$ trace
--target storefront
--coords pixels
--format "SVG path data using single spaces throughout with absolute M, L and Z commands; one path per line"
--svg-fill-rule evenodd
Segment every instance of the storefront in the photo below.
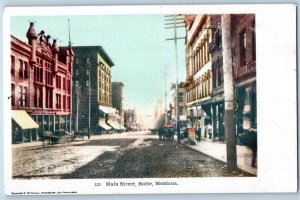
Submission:
M 236 85 L 235 92 L 236 100 L 238 108 L 237 107 L 235 119 L 236 117 L 236 129 L 237 135 L 243 134 L 245 130 L 249 130 L 250 128 L 255 129 L 256 129 L 257 125 L 257 114 L 256 93 L 256 81 L 254 81 L 246 84 L 244 84 Z
M 22 110 L 13 110 L 11 111 L 12 117 L 12 143 L 29 142 L 33 141 L 34 140 L 38 141 L 39 138 L 37 129 L 39 128 L 39 125 L 28 115 L 26 111 Z

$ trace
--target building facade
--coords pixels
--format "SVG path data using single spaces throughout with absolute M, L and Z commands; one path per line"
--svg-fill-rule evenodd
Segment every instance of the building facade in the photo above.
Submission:
M 137 122 L 136 113 L 135 109 L 128 109 L 124 110 L 124 125 L 126 129 L 126 131 L 135 131 L 137 128 Z
M 91 132 L 96 133 L 102 129 L 109 129 L 106 125 L 107 119 L 110 112 L 116 112 L 112 109 L 111 82 L 111 67 L 115 65 L 112 60 L 101 46 L 74 46 L 72 48 L 75 54 L 73 68 L 74 73 L 73 76 L 73 90 L 75 91 L 73 97 L 73 115 L 74 129 L 80 130 L 87 129 L 90 122 Z
M 11 35 L 11 108 L 13 113 L 16 110 L 23 110 L 39 125 L 35 136 L 36 138 L 43 133 L 44 130 L 50 131 L 63 130 L 71 131 L 71 108 L 72 104 L 71 100 L 72 92 L 72 64 L 74 55 L 70 47 L 64 48 L 58 47 L 55 39 L 51 41 L 51 37 L 43 31 L 37 34 L 34 27 L 34 23 L 30 23 L 30 26 L 27 32 L 28 44 Z M 25 135 L 22 129 L 22 125 L 13 120 L 13 142 L 32 140 L 32 131 Z
M 119 122 L 123 127 L 124 123 L 124 84 L 121 82 L 112 82 L 112 106 L 117 109 L 119 116 Z
M 187 116 L 186 101 L 186 90 L 184 86 L 184 82 L 180 82 L 178 85 L 178 112 L 180 123 L 179 121 L 180 127 L 185 127 L 186 125 Z M 170 107 L 171 118 L 174 123 L 176 120 L 176 115 L 177 109 L 176 104 L 177 106 L 176 89 L 176 84 L 172 84 L 171 89 L 171 97 L 172 99 Z
M 224 80 L 222 42 L 221 23 L 221 15 L 188 15 L 185 20 L 187 32 L 186 45 L 186 68 L 187 74 L 186 81 L 188 114 L 191 121 L 191 126 L 196 127 L 198 122 L 202 130 L 202 136 L 210 140 L 225 140 L 224 121 Z M 235 93 L 235 108 L 236 134 L 238 135 L 251 128 L 256 129 L 256 60 L 255 15 L 247 14 L 243 15 L 231 15 L 231 35 L 233 72 Z M 195 47 L 197 39 L 193 39 L 193 34 L 195 38 L 206 38 L 203 34 L 208 36 L 208 40 L 207 49 L 199 48 L 198 53 Z M 205 53 L 208 53 L 209 62 L 203 66 L 203 58 L 205 60 Z M 197 74 L 204 74 L 209 81 L 205 83 L 206 78 L 197 79 Z M 212 130 L 209 135 L 207 131 L 207 125 L 212 125 Z M 206 40 L 199 40 L 203 42 Z
M 185 84 L 186 92 L 186 103 L 188 111 L 188 117 L 190 121 L 189 127 L 200 128 L 202 133 L 205 138 L 212 138 L 212 136 L 208 135 L 205 127 L 211 123 L 211 112 L 210 103 L 212 88 L 212 64 L 211 55 L 209 51 L 209 44 L 212 39 L 212 29 L 211 31 L 212 20 L 211 16 L 207 15 L 188 15 L 185 17 L 186 29 L 187 32 L 186 37 L 186 80 Z
M 233 54 L 233 69 L 235 86 L 236 118 L 236 130 L 237 134 L 240 134 L 247 130 L 251 128 L 256 130 L 257 123 L 256 84 L 256 43 L 255 20 L 255 14 L 250 14 L 246 15 L 231 15 L 231 23 L 235 26 L 232 26 L 232 34 L 231 41 L 233 46 L 232 50 Z

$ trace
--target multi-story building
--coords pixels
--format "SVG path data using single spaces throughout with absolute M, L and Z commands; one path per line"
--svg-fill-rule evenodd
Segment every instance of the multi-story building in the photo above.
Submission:
M 71 122 L 72 70 L 73 53 L 70 47 L 63 48 L 59 48 L 55 39 L 51 41 L 51 37 L 42 31 L 38 35 L 34 28 L 34 23 L 30 23 L 30 26 L 27 32 L 28 44 L 11 35 L 11 105 L 13 120 L 13 142 L 32 140 L 32 132 L 29 127 L 25 128 L 29 123 L 38 128 L 36 133 L 42 134 L 44 130 L 53 131 L 61 129 L 71 131 Z M 17 113 L 22 113 L 23 119 L 17 119 Z M 29 114 L 31 118 L 25 117 Z M 38 138 L 38 134 L 36 134 L 36 139 Z
M 212 33 L 212 39 L 209 45 L 209 51 L 211 55 L 212 61 L 212 91 L 211 95 L 212 99 L 211 107 L 212 106 L 211 111 L 213 131 L 212 135 L 214 140 L 221 140 L 221 141 L 225 140 L 224 127 L 224 105 L 223 72 L 223 59 L 222 46 L 221 23 L 221 15 L 211 15 L 212 23 L 211 27 Z
M 180 82 L 178 85 L 178 112 L 180 123 L 180 127 L 182 127 L 186 126 L 187 113 L 186 104 L 186 90 L 184 86 L 184 82 Z M 171 118 L 174 123 L 176 120 L 176 114 L 177 106 L 176 108 L 177 103 L 176 92 L 176 84 L 172 84 L 171 87 L 171 92 L 172 100 L 170 108 L 171 108 Z
M 232 35 L 231 40 L 233 48 L 232 47 L 233 57 L 233 68 L 235 87 L 236 117 L 236 125 L 238 134 L 243 132 L 251 128 L 256 130 L 257 121 L 256 102 L 256 44 L 255 21 L 255 14 L 242 14 L 240 15 L 231 15 L 231 24 L 233 24 L 232 29 Z
M 202 133 L 206 138 L 212 138 L 206 134 L 206 130 L 204 127 L 209 124 L 211 124 L 211 110 L 210 103 L 212 88 L 212 77 L 211 73 L 212 67 L 211 55 L 209 52 L 209 44 L 211 40 L 212 36 L 211 32 L 212 18 L 208 15 L 188 15 L 185 17 L 186 29 L 187 32 L 186 37 L 186 80 L 185 84 L 186 92 L 186 103 L 188 111 L 188 116 L 191 122 L 190 126 L 197 128 L 201 128 Z
M 102 129 L 106 130 L 110 129 L 106 123 L 110 114 L 110 113 L 115 114 L 115 109 L 112 108 L 111 85 L 111 67 L 115 65 L 112 60 L 101 46 L 74 46 L 72 48 L 75 54 L 73 66 L 73 83 L 74 81 L 73 90 L 75 91 L 73 97 L 73 120 L 75 129 L 87 129 L 90 122 L 91 132 L 96 133 Z
M 124 125 L 126 129 L 126 131 L 133 131 L 137 129 L 137 122 L 135 109 L 127 109 L 125 110 L 124 111 Z
M 124 93 L 123 88 L 124 90 L 124 84 L 121 82 L 112 82 L 112 106 L 117 109 L 119 116 L 119 121 L 122 126 L 124 125 Z
M 221 15 L 207 15 L 203 23 L 200 19 L 205 18 L 205 15 L 188 15 L 185 20 L 187 29 L 186 56 L 187 81 L 185 85 L 187 88 L 187 104 L 189 107 L 191 122 L 197 122 L 197 118 L 202 124 L 202 134 L 207 138 L 215 140 L 225 140 L 224 125 L 224 114 L 223 61 L 221 23 Z M 250 128 L 256 128 L 256 65 L 255 15 L 247 14 L 242 15 L 231 15 L 231 38 L 233 71 L 235 94 L 235 106 L 236 134 L 241 133 Z M 197 35 L 196 30 L 200 31 L 200 35 L 206 34 L 210 35 L 208 39 L 208 51 L 211 62 L 208 62 L 210 68 L 207 74 L 210 80 L 207 86 L 203 83 L 203 79 L 197 80 L 197 74 L 201 74 L 203 63 L 202 59 L 206 57 L 201 54 L 207 50 L 200 50 L 200 54 L 193 53 L 194 45 L 193 34 Z M 204 127 L 208 124 L 212 124 L 212 134 L 207 135 Z M 209 96 L 203 98 L 203 92 Z M 201 24 L 206 24 L 201 30 Z M 201 70 L 197 70 L 199 65 Z M 201 107 L 201 110 L 195 111 Z M 206 72 L 205 69 L 202 74 Z M 200 100 L 198 97 L 200 94 Z

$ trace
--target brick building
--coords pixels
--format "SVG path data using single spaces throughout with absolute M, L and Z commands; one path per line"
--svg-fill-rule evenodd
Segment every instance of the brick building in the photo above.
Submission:
M 211 55 L 208 48 L 212 37 L 211 29 L 210 28 L 212 24 L 212 17 L 209 15 L 186 15 L 185 20 L 187 33 L 186 40 L 186 80 L 185 84 L 186 92 L 186 98 L 188 113 L 188 117 L 190 121 L 190 126 L 196 128 L 201 128 L 202 133 L 207 139 L 212 137 L 207 135 L 204 127 L 211 123 L 210 118 L 211 114 L 210 109 L 211 102 L 212 82 L 212 76 L 211 72 L 212 68 L 212 64 Z
M 187 104 L 192 126 L 196 126 L 192 123 L 199 123 L 202 129 L 202 136 L 208 139 L 215 140 L 225 140 L 224 129 L 224 98 L 223 59 L 222 44 L 221 21 L 221 15 L 187 15 L 185 19 L 187 32 L 186 45 L 186 67 L 187 75 L 186 79 L 187 97 Z M 249 14 L 231 15 L 231 34 L 233 71 L 235 94 L 235 103 L 236 107 L 235 112 L 236 128 L 237 126 L 236 134 L 242 133 L 249 128 L 256 128 L 256 62 L 255 15 Z M 206 128 L 207 124 L 211 124 L 213 128 L 212 134 L 207 135 Z M 203 65 L 203 61 L 207 61 L 206 57 L 210 61 Z M 204 72 L 204 77 L 198 78 Z M 196 41 L 200 41 L 200 48 Z M 208 44 L 204 42 L 207 37 Z
M 71 131 L 71 120 L 72 72 L 73 51 L 69 48 L 59 48 L 55 39 L 51 41 L 51 37 L 41 30 L 38 35 L 34 28 L 34 23 L 30 23 L 30 26 L 27 32 L 28 44 L 11 35 L 11 106 L 13 119 L 12 136 L 13 142 L 23 142 L 27 140 L 31 141 L 34 133 L 36 139 L 45 130 L 53 131 L 61 129 Z M 24 120 L 20 119 L 14 118 L 21 110 Z M 30 127 L 24 128 L 28 123 L 39 129 L 32 131 Z M 26 117 L 30 114 L 30 118 Z
M 89 88 L 90 86 L 91 114 L 90 123 L 92 132 L 95 133 L 111 129 L 107 124 L 109 116 L 114 116 L 116 112 L 116 109 L 112 108 L 111 85 L 111 67 L 115 65 L 112 60 L 101 46 L 75 46 L 71 48 L 75 54 L 73 66 L 73 90 L 75 91 L 73 97 L 73 115 L 74 129 L 87 129 L 89 121 Z

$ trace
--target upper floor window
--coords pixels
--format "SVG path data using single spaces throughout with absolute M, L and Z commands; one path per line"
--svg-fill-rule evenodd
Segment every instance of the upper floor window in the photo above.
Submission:
M 61 87 L 61 77 L 57 75 L 56 78 L 56 87 L 60 89 Z
M 246 33 L 246 29 L 244 29 L 240 32 L 239 36 L 239 40 L 240 56 L 240 65 L 241 67 L 245 65 L 246 65 L 246 50 L 247 46 Z
M 20 63 L 19 72 L 19 77 L 24 78 L 28 78 L 28 64 L 27 62 L 20 59 L 19 60 L 19 65 Z
M 63 89 L 66 90 L 66 78 L 63 78 Z
M 15 104 L 15 84 L 11 84 L 11 106 L 14 106 Z
M 41 67 L 35 66 L 34 69 L 34 80 L 38 82 L 41 82 L 42 84 L 43 80 L 43 69 Z
M 11 73 L 14 77 L 15 73 L 15 57 L 11 55 Z
M 46 71 L 46 84 L 49 85 L 53 85 L 53 83 L 52 72 L 48 71 Z
M 19 95 L 18 105 L 23 107 L 28 106 L 28 101 L 27 97 L 28 99 L 27 95 L 28 97 L 27 91 L 28 93 L 27 87 L 23 86 L 19 86 L 19 92 L 20 90 Z
M 79 64 L 80 63 L 79 58 L 76 58 L 75 61 L 76 64 Z

